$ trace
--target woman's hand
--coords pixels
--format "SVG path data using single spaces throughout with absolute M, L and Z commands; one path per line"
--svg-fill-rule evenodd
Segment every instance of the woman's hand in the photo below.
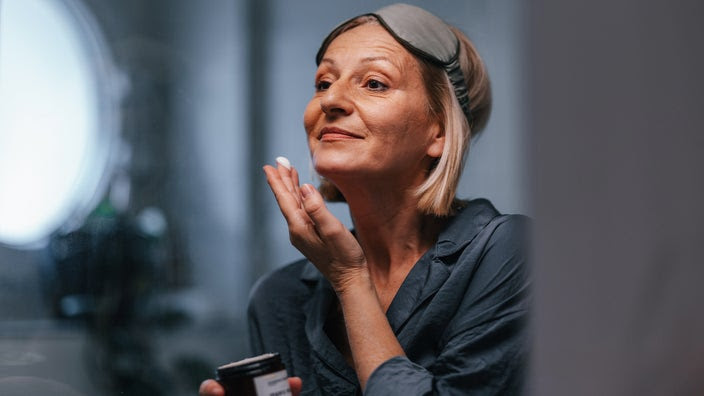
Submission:
M 314 264 L 330 282 L 338 293 L 345 289 L 346 285 L 361 276 L 368 277 L 366 261 L 362 248 L 348 229 L 328 211 L 319 192 L 310 184 L 299 185 L 298 172 L 283 158 L 279 157 L 277 169 L 268 165 L 264 167 L 268 182 L 288 225 L 291 243 Z
M 223 387 L 216 381 L 212 379 L 208 379 L 201 383 L 199 390 L 199 396 L 225 396 L 225 391 Z M 288 379 L 289 385 L 291 389 L 292 396 L 299 396 L 301 392 L 302 388 L 302 382 L 301 378 L 297 377 L 289 377 Z
M 392 357 L 405 355 L 391 328 L 380 304 L 368 270 L 366 258 L 360 245 L 350 231 L 328 211 L 319 192 L 312 185 L 299 186 L 298 175 L 295 169 L 289 165 L 287 160 L 276 159 L 279 164 L 276 168 L 269 166 L 264 167 L 270 187 L 288 224 L 291 242 L 300 251 L 319 269 L 332 285 L 338 296 L 344 317 L 348 339 L 356 373 L 363 390 L 372 372 L 381 364 Z

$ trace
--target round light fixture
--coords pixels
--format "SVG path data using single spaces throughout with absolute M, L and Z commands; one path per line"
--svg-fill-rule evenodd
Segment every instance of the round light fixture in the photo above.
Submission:
M 40 245 L 55 231 L 62 228 L 69 230 L 78 226 L 105 192 L 119 145 L 119 103 L 126 84 L 123 76 L 114 67 L 106 45 L 90 14 L 78 1 L 60 0 L 0 0 L 0 242 L 16 247 L 30 247 Z

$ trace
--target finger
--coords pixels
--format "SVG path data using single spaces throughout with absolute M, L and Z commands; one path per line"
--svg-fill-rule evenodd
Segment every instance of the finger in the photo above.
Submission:
M 310 220 L 305 212 L 299 203 L 299 198 L 293 193 L 288 190 L 281 178 L 280 172 L 271 166 L 267 165 L 263 168 L 266 174 L 268 183 L 274 195 L 278 205 L 290 228 L 295 225 L 300 227 L 309 224 Z
M 321 194 L 311 184 L 304 184 L 301 188 L 301 194 L 303 198 L 303 205 L 307 214 L 313 221 L 318 232 L 323 236 L 333 237 L 350 231 L 348 231 L 344 226 L 327 208 Z
M 302 207 L 302 199 L 300 191 L 299 176 L 297 169 L 294 167 L 292 167 L 291 172 L 291 178 L 295 187 L 295 193 L 298 200 L 300 206 Z
M 290 192 L 294 195 L 299 206 L 302 207 L 302 203 L 300 195 L 298 172 L 290 163 L 290 161 L 285 157 L 280 156 L 276 158 L 277 165 L 278 163 L 277 170 L 279 173 L 284 184 Z
M 299 377 L 289 377 L 288 379 L 289 385 L 291 389 L 292 396 L 299 396 L 302 390 L 302 379 Z
M 276 158 L 276 162 L 284 167 L 288 169 L 291 169 L 291 164 L 289 160 L 285 157 L 281 156 L 279 156 Z
M 286 158 L 281 156 L 276 158 L 277 166 L 277 170 L 284 184 L 289 191 L 297 195 L 297 189 L 298 185 L 293 179 L 292 175 L 292 171 L 293 167 L 291 166 L 290 161 Z
M 292 167 L 291 172 L 291 176 L 293 180 L 294 185 L 298 187 L 300 186 L 299 177 L 299 175 L 297 169 L 294 167 Z
M 298 208 L 296 196 L 291 190 L 284 179 L 282 168 L 280 165 L 277 168 L 267 165 L 263 167 L 267 178 L 267 181 L 279 205 L 282 210 Z M 288 177 L 289 181 L 290 177 Z
M 225 391 L 223 387 L 216 381 L 211 379 L 209 379 L 202 382 L 199 389 L 199 396 L 225 396 Z

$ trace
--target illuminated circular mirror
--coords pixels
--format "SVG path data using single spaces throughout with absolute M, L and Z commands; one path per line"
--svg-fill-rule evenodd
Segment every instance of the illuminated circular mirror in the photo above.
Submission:
M 69 230 L 78 226 L 105 191 L 118 144 L 118 107 L 124 82 L 113 66 L 104 42 L 87 10 L 78 1 L 60 0 L 0 0 L 0 242 L 16 247 L 29 247 L 41 245 L 51 233 L 62 228 Z

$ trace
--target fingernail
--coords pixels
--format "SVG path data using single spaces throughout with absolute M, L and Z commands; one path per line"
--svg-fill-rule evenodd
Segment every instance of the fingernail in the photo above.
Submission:
M 289 160 L 286 157 L 280 156 L 276 158 L 276 162 L 287 169 L 291 170 L 291 165 Z
M 305 184 L 301 186 L 300 190 L 303 197 L 303 198 L 307 198 L 309 196 L 313 193 L 313 186 L 309 184 Z

